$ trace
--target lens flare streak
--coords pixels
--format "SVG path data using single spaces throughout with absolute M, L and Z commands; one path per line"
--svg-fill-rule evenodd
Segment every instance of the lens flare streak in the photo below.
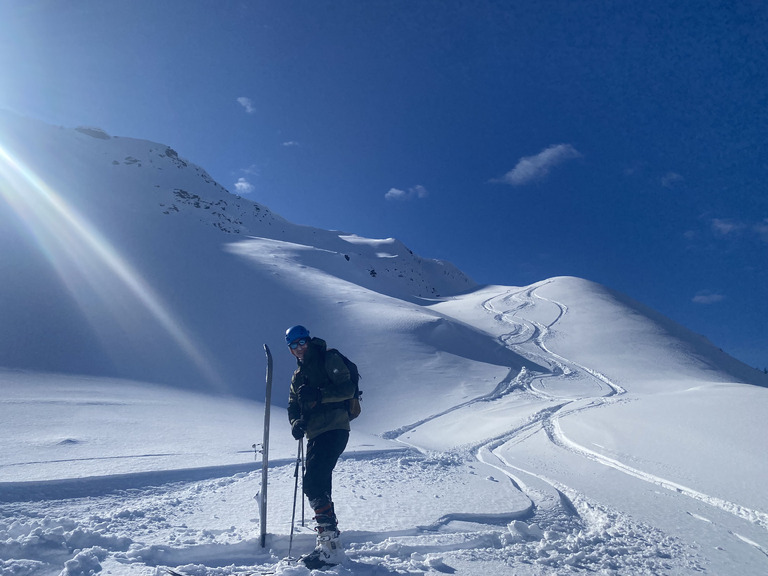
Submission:
M 104 301 L 109 301 L 111 294 L 105 294 L 99 279 L 110 273 L 120 281 L 162 327 L 210 383 L 221 385 L 221 380 L 199 345 L 194 342 L 179 320 L 174 317 L 169 308 L 135 269 L 131 267 L 102 234 L 39 177 L 6 150 L 0 147 L 0 195 L 10 206 L 33 235 L 37 243 L 75 298 L 78 299 L 78 282 L 71 271 L 75 269 Z

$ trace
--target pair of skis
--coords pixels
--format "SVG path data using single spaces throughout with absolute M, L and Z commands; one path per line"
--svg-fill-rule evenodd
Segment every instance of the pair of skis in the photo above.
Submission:
M 266 393 L 265 406 L 264 427 L 262 447 L 262 469 L 261 490 L 259 494 L 260 534 L 260 547 L 266 548 L 267 509 L 268 463 L 269 438 L 270 428 L 270 415 L 273 372 L 273 360 L 271 352 L 267 344 L 263 345 L 265 352 L 267 361 L 266 374 Z

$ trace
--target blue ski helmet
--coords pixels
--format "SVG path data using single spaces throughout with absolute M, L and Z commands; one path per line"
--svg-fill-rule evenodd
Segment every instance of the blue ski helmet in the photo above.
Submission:
M 286 343 L 290 345 L 290 343 L 296 340 L 303 338 L 309 339 L 310 335 L 309 331 L 305 327 L 301 325 L 297 325 L 288 329 L 285 336 L 286 340 Z

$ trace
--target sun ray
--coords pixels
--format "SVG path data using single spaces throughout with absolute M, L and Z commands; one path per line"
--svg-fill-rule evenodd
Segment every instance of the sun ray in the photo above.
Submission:
M 0 198 L 4 199 L 30 232 L 75 299 L 81 301 L 81 289 L 84 281 L 105 302 L 113 300 L 103 287 L 116 280 L 127 289 L 164 330 L 209 382 L 221 387 L 221 379 L 200 344 L 195 342 L 189 332 L 172 312 L 170 308 L 137 270 L 133 268 L 99 230 L 33 171 L 0 145 Z

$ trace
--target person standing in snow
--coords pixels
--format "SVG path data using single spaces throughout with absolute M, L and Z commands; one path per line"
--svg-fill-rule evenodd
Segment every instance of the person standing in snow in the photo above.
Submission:
M 337 519 L 332 498 L 332 474 L 338 460 L 347 445 L 350 429 L 350 419 L 346 402 L 355 395 L 355 387 L 346 364 L 339 354 L 328 352 L 326 342 L 320 338 L 312 337 L 304 326 L 298 325 L 286 330 L 286 341 L 292 355 L 297 359 L 297 367 L 292 377 L 289 396 L 288 413 L 294 439 L 299 440 L 306 436 L 307 440 L 305 473 L 303 479 L 303 490 L 315 514 L 317 537 L 317 546 L 313 552 L 302 559 L 309 568 L 338 563 L 342 554 Z

